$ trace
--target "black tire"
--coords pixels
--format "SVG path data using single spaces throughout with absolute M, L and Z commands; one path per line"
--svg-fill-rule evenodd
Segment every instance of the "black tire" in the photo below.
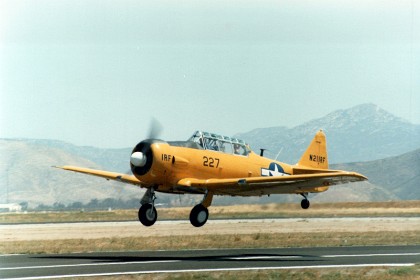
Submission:
M 209 214 L 208 209 L 201 204 L 198 204 L 191 210 L 190 215 L 190 221 L 192 225 L 196 227 L 200 227 L 204 225 L 206 223 L 209 216 Z
M 303 199 L 301 202 L 301 207 L 304 209 L 308 209 L 310 207 L 310 203 L 308 199 Z
M 140 207 L 138 214 L 139 221 L 145 226 L 151 226 L 156 222 L 157 218 L 157 212 L 155 207 L 151 204 L 145 204 Z

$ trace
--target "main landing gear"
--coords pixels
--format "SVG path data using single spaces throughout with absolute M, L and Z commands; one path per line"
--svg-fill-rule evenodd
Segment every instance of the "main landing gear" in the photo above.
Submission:
M 139 221 L 145 226 L 151 226 L 156 222 L 157 218 L 157 213 L 156 209 L 154 205 L 154 202 L 156 198 L 153 188 L 149 188 L 146 192 L 140 202 L 142 206 L 140 208 L 138 214 Z
M 310 207 L 310 203 L 308 199 L 307 198 L 308 193 L 304 193 L 300 194 L 305 198 L 301 201 L 301 207 L 304 209 L 308 209 Z
M 142 206 L 140 208 L 138 214 L 139 221 L 145 226 L 152 226 L 156 222 L 157 218 L 157 212 L 155 207 L 154 202 L 156 198 L 154 188 L 149 188 L 144 195 L 140 202 Z M 192 225 L 196 227 L 200 227 L 204 225 L 207 221 L 209 216 L 208 208 L 211 204 L 213 197 L 213 193 L 207 192 L 204 197 L 201 203 L 194 206 L 190 213 L 190 217 L 189 218 Z
M 149 204 L 145 204 L 140 207 L 138 214 L 139 221 L 145 226 L 151 226 L 156 222 L 157 218 L 157 213 L 156 208 L 152 205 L 154 204 L 147 203 Z
M 200 227 L 204 225 L 207 222 L 209 214 L 208 209 L 201 204 L 198 204 L 191 210 L 190 215 L 190 221 L 192 225 L 196 227 Z
M 201 203 L 196 205 L 191 211 L 190 214 L 190 221 L 192 225 L 196 227 L 200 227 L 204 225 L 207 221 L 209 216 L 208 208 L 211 204 L 213 197 L 213 193 L 207 191 Z

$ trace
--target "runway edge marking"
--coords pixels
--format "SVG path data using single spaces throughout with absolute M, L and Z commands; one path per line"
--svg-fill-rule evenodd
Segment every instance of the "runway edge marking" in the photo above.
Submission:
M 348 255 L 350 254 L 344 255 L 322 255 L 319 257 L 327 258 L 331 258 L 350 257 L 366 257 L 385 256 L 415 256 L 420 255 L 420 253 L 378 253 L 376 254 L 360 254 Z
M 181 273 L 204 272 L 212 272 L 235 271 L 244 271 L 267 270 L 279 270 L 302 269 L 308 269 L 331 268 L 345 268 L 368 267 L 407 267 L 414 266 L 414 263 L 389 263 L 387 264 L 367 264 L 345 265 L 330 265 L 308 266 L 300 266 L 278 267 L 261 267 L 239 268 L 229 268 L 207 269 L 196 269 L 174 270 L 167 270 L 145 271 L 118 272 L 108 273 L 81 274 L 64 275 L 42 276 L 31 277 L 13 278 L 6 278 L 2 280 L 27 280 L 50 279 L 70 278 L 75 277 L 92 277 L 111 276 L 124 275 L 147 274 L 170 273 Z

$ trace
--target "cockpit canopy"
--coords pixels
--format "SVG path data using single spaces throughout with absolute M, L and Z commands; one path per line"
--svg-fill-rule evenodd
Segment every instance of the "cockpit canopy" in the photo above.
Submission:
M 243 141 L 235 138 L 229 137 L 207 132 L 200 131 L 196 131 L 193 135 L 188 141 L 194 142 L 204 149 L 209 150 L 217 151 L 229 154 L 233 154 L 247 156 L 251 151 L 249 145 Z

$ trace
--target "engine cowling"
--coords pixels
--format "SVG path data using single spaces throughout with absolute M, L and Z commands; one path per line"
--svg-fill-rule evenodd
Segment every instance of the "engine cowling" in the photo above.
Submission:
M 164 141 L 152 139 L 148 139 L 143 141 L 136 145 L 132 152 L 130 159 L 130 164 L 131 170 L 134 175 L 142 176 L 147 174 L 150 170 L 153 164 L 154 158 L 153 150 L 152 145 L 156 143 L 165 143 Z

